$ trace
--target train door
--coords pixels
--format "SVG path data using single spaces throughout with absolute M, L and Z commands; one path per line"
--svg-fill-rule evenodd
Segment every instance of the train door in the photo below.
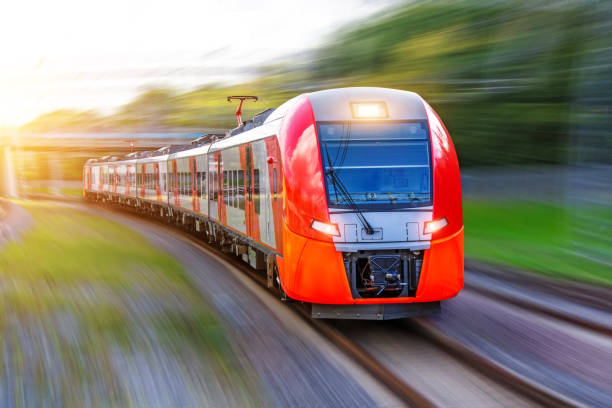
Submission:
M 112 193 L 116 193 L 117 191 L 117 168 L 116 166 L 112 166 L 111 168 L 112 186 Z
M 205 155 L 200 155 L 195 157 L 196 165 L 196 196 L 197 201 L 198 209 L 197 211 L 203 214 L 208 214 L 207 203 L 207 199 L 208 195 L 207 190 L 207 156 Z
M 156 194 L 155 200 L 157 201 L 161 201 L 161 192 L 160 173 L 159 164 L 158 162 L 154 162 L 153 167 L 154 172 L 154 176 L 155 196 Z
M 218 178 L 217 170 L 216 159 L 215 161 L 216 154 L 213 154 L 212 159 L 208 161 L 209 179 L 209 188 L 208 213 L 209 217 L 213 218 L 218 219 L 218 207 L 217 176 Z
M 171 191 L 172 197 L 169 197 L 174 206 L 179 206 L 179 188 L 177 168 L 177 164 L 176 159 L 171 161 L 171 175 L 170 175 L 172 182 L 172 187 Z
M 265 146 L 267 170 L 266 175 L 268 179 L 267 188 L 268 189 L 265 202 L 266 220 L 266 234 L 267 242 L 271 247 L 280 248 L 281 230 L 282 204 L 282 181 L 281 176 L 282 174 L 280 162 L 280 151 L 276 137 L 273 137 L 265 139 Z
M 245 173 L 245 188 L 246 192 L 245 211 L 247 231 L 247 235 L 260 242 L 259 212 L 260 214 L 260 177 L 259 170 L 253 160 L 253 148 L 251 144 L 247 144 L 245 148 Z
M 191 180 L 189 191 L 191 194 L 191 209 L 195 212 L 199 212 L 199 200 L 196 199 L 197 193 L 196 195 L 197 187 L 197 164 L 194 156 L 189 157 L 189 170 L 191 174 L 190 182 Z
M 216 155 L 217 171 L 217 185 L 216 183 L 217 193 L 218 219 L 221 223 L 226 224 L 226 215 L 224 203 L 225 196 L 224 185 L 227 181 L 223 178 L 223 157 L 221 152 L 216 152 L 215 155 Z
M 253 230 L 252 223 L 253 196 L 252 185 L 252 176 L 253 166 L 251 146 L 249 143 L 245 148 L 245 212 L 247 235 L 252 236 L 253 235 L 252 230 Z

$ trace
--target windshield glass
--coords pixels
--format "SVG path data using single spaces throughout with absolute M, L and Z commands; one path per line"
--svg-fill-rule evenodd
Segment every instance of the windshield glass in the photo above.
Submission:
M 358 206 L 380 204 L 408 206 L 420 206 L 431 205 L 429 136 L 426 121 L 419 122 L 383 123 L 318 123 L 319 136 L 326 183 L 327 198 L 330 206 L 347 206 L 351 198 Z

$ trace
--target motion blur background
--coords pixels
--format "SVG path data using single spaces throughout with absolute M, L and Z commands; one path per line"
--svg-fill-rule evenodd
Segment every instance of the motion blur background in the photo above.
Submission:
M 509 382 L 494 385 L 486 372 L 459 361 L 411 326 L 424 323 L 499 365 L 586 406 L 612 406 L 610 391 L 612 275 L 612 1 L 538 1 L 256 0 L 179 0 L 23 1 L 4 3 L 0 15 L 0 199 L 0 226 L 0 406 L 147 406 L 395 406 L 354 365 L 344 366 L 322 339 L 307 333 L 310 327 L 277 303 L 263 304 L 259 292 L 235 276 L 216 256 L 192 246 L 181 233 L 142 219 L 80 202 L 82 165 L 89 158 L 187 143 L 201 135 L 235 127 L 234 106 L 224 99 L 230 95 L 259 95 L 259 102 L 245 104 L 244 119 L 301 93 L 345 86 L 380 86 L 419 92 L 440 115 L 455 142 L 462 173 L 466 267 L 466 288 L 435 317 L 391 322 L 329 322 L 398 373 L 402 380 L 414 384 L 440 406 L 526 406 L 522 390 L 511 400 Z
M 278 105 L 299 93 L 344 86 L 381 86 L 416 91 L 438 111 L 455 141 L 462 169 L 465 205 L 466 253 L 468 258 L 530 271 L 608 285 L 612 284 L 612 147 L 610 106 L 612 102 L 612 3 L 607 1 L 416 1 L 412 2 L 344 0 L 340 1 L 282 2 L 181 2 L 171 4 L 106 2 L 91 6 L 75 2 L 9 5 L 15 15 L 0 30 L 4 52 L 0 69 L 0 117 L 4 149 L 2 187 L 4 194 L 80 194 L 81 165 L 88 157 L 127 152 L 132 142 L 137 148 L 155 147 L 154 139 L 186 142 L 204 132 L 234 127 L 233 107 L 224 100 L 231 94 L 259 95 L 261 101 L 247 105 L 244 117 Z

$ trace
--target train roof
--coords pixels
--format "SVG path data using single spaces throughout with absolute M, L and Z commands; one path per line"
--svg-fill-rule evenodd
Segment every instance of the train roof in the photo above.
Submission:
M 301 94 L 287 101 L 275 109 L 268 109 L 255 115 L 253 119 L 247 120 L 240 126 L 229 131 L 224 134 L 218 133 L 205 134 L 188 144 L 167 146 L 155 151 L 139 152 L 130 153 L 124 156 L 111 158 L 107 156 L 99 159 L 90 159 L 86 164 L 99 164 L 113 162 L 153 161 L 191 156 L 219 150 L 232 146 L 257 140 L 278 134 L 282 119 L 295 103 L 307 97 L 312 107 L 315 121 L 349 121 L 372 120 L 356 118 L 351 106 L 356 103 L 384 103 L 387 115 L 384 120 L 428 120 L 423 99 L 417 94 L 413 92 L 387 88 L 367 87 L 350 87 L 348 88 L 338 88 Z

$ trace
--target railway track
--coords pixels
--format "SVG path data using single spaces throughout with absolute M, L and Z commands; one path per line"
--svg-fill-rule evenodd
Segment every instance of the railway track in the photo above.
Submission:
M 423 392 L 419 387 L 412 384 L 369 351 L 364 345 L 353 340 L 342 328 L 335 325 L 332 321 L 312 319 L 308 307 L 300 302 L 285 301 L 284 303 L 298 314 L 302 320 L 334 343 L 339 349 L 376 378 L 403 402 L 412 407 L 432 407 L 445 405 L 429 392 Z M 564 400 L 552 395 L 548 396 L 543 392 L 535 392 L 531 390 L 524 384 L 515 382 L 515 376 L 504 377 L 500 371 L 496 377 L 496 384 L 488 388 L 502 392 L 507 389 L 509 394 L 517 394 L 518 398 L 509 397 L 510 401 L 521 403 L 515 405 L 572 406 Z M 227 262 L 248 276 L 263 289 L 268 290 L 265 276 L 257 272 L 240 260 L 214 246 L 204 243 L 197 237 L 187 231 L 183 231 L 185 237 L 202 250 L 213 253 Z M 439 360 L 457 360 L 462 371 L 469 377 L 480 377 L 470 365 L 478 358 L 467 354 L 458 354 L 452 347 L 450 342 L 441 341 L 436 337 L 436 349 L 434 353 Z M 420 342 L 433 338 L 430 333 L 418 327 L 418 331 L 422 336 Z M 350 326 L 362 326 L 364 321 L 343 321 Z M 281 292 L 275 287 L 272 291 L 281 302 Z M 529 391 L 527 399 L 522 396 L 525 391 Z M 457 406 L 469 406 L 471 401 L 467 402 Z M 377 321 L 373 324 L 381 324 Z M 430 354 L 427 358 L 433 358 Z
M 455 406 L 491 405 L 496 404 L 508 406 L 574 406 L 579 404 L 539 385 L 489 360 L 442 333 L 425 319 L 415 319 L 408 323 L 345 321 L 338 322 L 312 319 L 306 305 L 299 302 L 284 302 L 300 316 L 302 320 L 330 340 L 343 352 L 376 378 L 403 402 L 410 406 L 427 407 L 446 405 L 444 394 L 452 393 Z M 173 232 L 180 231 L 180 235 L 202 250 L 217 256 L 248 276 L 256 283 L 267 290 L 265 276 L 255 271 L 234 256 L 204 242 L 198 234 L 181 228 L 173 228 L 161 220 L 149 216 L 149 220 Z M 376 337 L 390 331 L 398 336 L 382 346 Z M 424 367 L 414 363 L 421 356 L 432 365 L 427 373 L 419 372 Z M 114 210 L 143 220 L 132 209 L 114 206 Z M 359 334 L 365 327 L 369 330 L 370 336 L 364 339 Z M 493 398 L 477 402 L 480 393 Z M 410 347 L 414 348 L 409 353 L 397 352 Z M 407 372 L 397 367 L 410 367 L 415 369 Z M 471 390 L 462 402 L 461 394 Z M 275 293 L 280 298 L 281 292 L 274 288 Z
M 553 290 L 571 301 L 575 305 L 582 305 L 591 309 L 591 315 L 588 319 L 558 305 L 542 302 L 538 302 L 527 296 L 521 296 L 517 291 L 509 292 L 514 282 L 506 283 L 507 288 L 494 289 L 475 280 L 466 282 L 465 289 L 473 291 L 486 297 L 495 299 L 538 314 L 544 315 L 612 338 L 612 321 L 606 318 L 606 310 L 612 310 L 612 301 L 609 290 L 576 285 L 576 287 L 570 288 L 558 282 L 543 278 L 537 278 L 518 273 L 518 278 L 530 283 L 525 286 L 542 287 Z M 485 272 L 479 267 L 469 265 L 465 268 L 480 278 Z M 498 278 L 503 284 L 507 277 L 497 271 Z

